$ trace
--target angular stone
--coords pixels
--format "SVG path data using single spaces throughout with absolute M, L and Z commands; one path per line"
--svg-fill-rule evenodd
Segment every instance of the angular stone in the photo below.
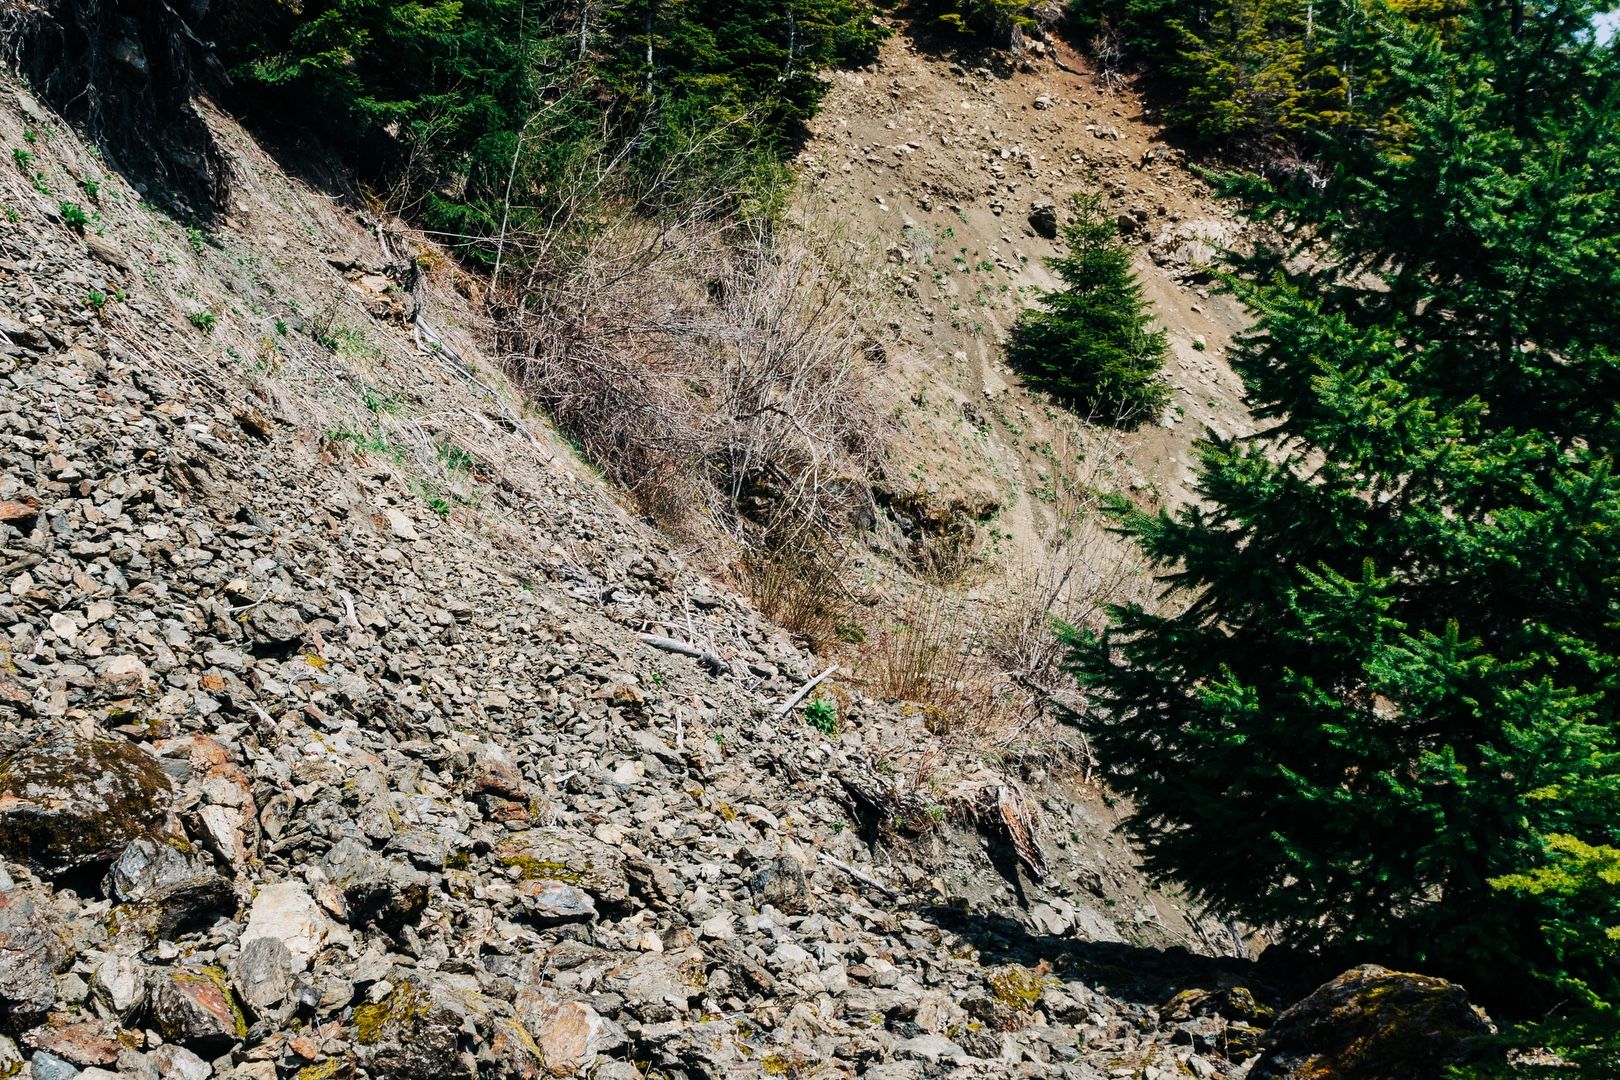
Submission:
M 104 955 L 94 971 L 91 984 L 92 1001 L 105 1013 L 123 1022 L 132 1020 L 145 1003 L 147 994 L 147 975 L 145 966 L 133 957 L 110 953 Z
M 560 828 L 530 830 L 514 834 L 501 842 L 494 853 L 498 863 L 518 869 L 524 881 L 557 881 L 583 889 L 598 903 L 609 908 L 625 904 L 629 898 L 629 886 L 625 871 L 625 860 L 619 850 L 576 830 Z
M 518 887 L 518 894 L 524 909 L 531 921 L 543 927 L 575 922 L 587 922 L 595 919 L 598 913 L 590 895 L 575 886 L 553 880 L 521 881 Z
M 234 897 L 228 884 L 209 867 L 186 857 L 166 842 L 148 836 L 133 840 L 112 864 L 105 883 L 108 893 L 124 903 L 144 906 L 151 914 L 152 928 L 161 936 L 172 936 L 179 930 L 196 924 L 211 914 L 234 907 Z
M 192 1051 L 180 1046 L 167 1044 L 150 1053 L 151 1060 L 164 1080 L 208 1080 L 213 1074 L 212 1066 Z
M 1336 977 L 1281 1014 L 1260 1041 L 1260 1055 L 1248 1073 L 1250 1080 L 1402 1080 L 1442 1076 L 1449 1066 L 1463 1064 L 1484 1048 L 1474 1044 L 1496 1030 L 1485 1015 L 1470 1004 L 1464 988 L 1439 978 L 1391 971 L 1374 965 L 1363 965 Z
M 480 747 L 473 759 L 470 770 L 469 785 L 473 792 L 492 795 L 515 800 L 528 799 L 529 789 L 518 766 L 509 753 L 497 746 L 489 744 Z
M 478 1074 L 472 1054 L 464 1052 L 464 1036 L 472 1033 L 473 1017 L 458 993 L 438 979 L 425 975 L 411 975 L 396 982 L 384 998 L 355 1008 L 352 1020 L 354 1039 L 361 1058 L 373 1076 L 386 1076 L 394 1080 L 472 1080 Z
M 683 1018 L 688 1010 L 690 999 L 701 994 L 704 984 L 704 974 L 701 954 L 683 953 L 643 954 L 608 974 L 605 987 L 623 998 L 630 1011 L 644 1023 L 661 1023 Z
M 77 1080 L 83 1075 L 78 1066 L 46 1051 L 37 1051 L 30 1057 L 31 1080 Z
M 286 1000 L 292 988 L 295 960 L 287 945 L 279 938 L 260 936 L 245 943 L 230 963 L 229 971 L 233 985 L 245 1003 L 257 1013 L 262 1014 L 276 1007 Z
M 0 891 L 0 1027 L 16 1031 L 24 1029 L 44 1016 L 54 1005 L 57 995 L 56 974 L 72 959 L 47 910 L 25 891 L 13 888 Z
M 39 1027 L 27 1033 L 22 1040 L 25 1045 L 51 1054 L 81 1067 L 115 1064 L 122 1046 L 114 1038 L 114 1031 L 106 1025 L 94 1022 L 81 1022 L 59 1025 L 53 1024 Z
M 942 1035 L 926 1033 L 900 1042 L 895 1051 L 897 1057 L 933 1062 L 959 1062 L 969 1056 L 962 1047 Z
M 255 895 L 249 914 L 248 922 L 239 939 L 244 948 L 256 938 L 271 938 L 281 941 L 291 955 L 296 973 L 306 970 L 312 958 L 334 934 L 341 932 L 319 908 L 307 888 L 301 883 L 288 881 L 261 886 Z
M 430 878 L 404 862 L 383 857 L 353 838 L 345 838 L 330 850 L 320 864 L 328 880 L 342 892 L 352 925 L 374 924 L 390 934 L 417 920 L 428 901 Z
M 56 735 L 20 751 L 0 763 L 0 853 L 30 863 L 45 874 L 54 876 L 86 866 L 112 861 L 130 841 L 157 828 L 165 820 L 172 797 L 171 783 L 155 761 L 133 744 L 117 739 L 81 739 Z
M 546 1069 L 551 1075 L 565 1077 L 586 1075 L 602 1055 L 618 1046 L 623 1040 L 616 1027 L 587 1005 L 580 1002 L 559 1000 L 548 994 L 527 990 L 520 992 L 515 1004 L 518 1014 L 539 1048 Z
M 1059 222 L 1057 210 L 1054 204 L 1048 201 L 1042 201 L 1033 204 L 1028 216 L 1029 223 L 1038 235 L 1050 239 L 1055 239 L 1059 231 Z
M 763 908 L 768 905 L 785 914 L 803 914 L 808 911 L 810 890 L 803 868 L 792 858 L 780 858 L 765 865 L 748 881 L 756 906 Z
M 166 1039 L 212 1056 L 222 1053 L 244 1039 L 247 1034 L 247 1023 L 228 987 L 225 972 L 217 968 L 194 968 L 186 967 L 162 972 L 154 977 L 151 989 L 151 1011 L 154 1024 Z

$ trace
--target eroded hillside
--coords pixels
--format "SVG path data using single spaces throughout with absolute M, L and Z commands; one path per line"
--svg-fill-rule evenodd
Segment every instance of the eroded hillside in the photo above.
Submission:
M 1013 565 L 1039 559 L 1061 521 L 1063 488 L 1118 487 L 1145 504 L 1177 505 L 1191 496 L 1190 446 L 1207 429 L 1229 436 L 1250 430 L 1239 383 L 1223 357 L 1232 336 L 1244 324 L 1241 309 L 1228 295 L 1211 295 L 1206 272 L 1219 247 L 1237 244 L 1242 227 L 1233 207 L 1217 201 L 1186 167 L 1186 160 L 1129 85 L 1094 73 L 1091 62 L 1058 38 L 1022 63 L 1005 53 L 901 33 L 886 43 L 874 68 L 840 74 L 801 161 L 813 199 L 844 224 L 851 244 L 889 265 L 883 383 L 905 434 L 895 444 L 895 489 L 996 524 L 1005 537 L 991 561 Z M 1006 334 L 1037 291 L 1058 286 L 1044 260 L 1060 252 L 1057 236 L 1070 196 L 1101 190 L 1138 255 L 1138 270 L 1155 314 L 1170 333 L 1171 408 L 1123 434 L 1109 430 L 1110 416 L 1090 425 L 1024 389 L 1002 355 Z
M 0 685 L 0 1070 L 41 1077 L 634 1076 L 1220 1075 L 1260 1012 L 1157 1007 L 1178 990 L 1244 979 L 1227 934 L 1141 882 L 1102 793 L 1038 754 L 987 763 L 931 736 L 920 716 L 843 686 L 838 729 L 824 734 L 781 705 L 824 665 L 674 551 L 525 407 L 484 352 L 478 286 L 426 241 L 344 191 L 317 191 L 289 177 L 227 116 L 202 109 L 232 175 L 232 200 L 215 227 L 178 221 L 155 209 L 23 88 L 0 85 L 0 140 L 13 154 L 0 182 L 0 547 L 5 654 Z

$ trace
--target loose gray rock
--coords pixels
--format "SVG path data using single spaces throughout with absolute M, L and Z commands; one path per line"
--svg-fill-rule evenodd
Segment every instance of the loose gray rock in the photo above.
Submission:
M 377 1001 L 356 1008 L 353 1023 L 358 1053 L 373 1074 L 403 1080 L 474 1080 L 477 1074 L 476 1062 L 466 1048 L 474 1029 L 470 1008 L 462 996 L 439 979 L 424 975 L 411 975 L 394 984 L 389 994 Z
M 47 910 L 22 889 L 0 889 L 0 1028 L 21 1031 L 48 1013 L 57 998 L 56 974 L 69 962 L 71 955 L 60 929 Z
M 211 914 L 234 907 L 234 897 L 227 883 L 209 867 L 187 858 L 168 843 L 148 837 L 141 837 L 131 842 L 113 863 L 108 873 L 105 886 L 109 894 L 124 903 L 140 905 L 152 913 L 155 930 L 164 936 L 171 936 L 180 929 L 197 923 Z
M 1038 235 L 1048 239 L 1055 239 L 1059 232 L 1059 220 L 1056 206 L 1052 202 L 1044 201 L 1033 204 L 1028 216 L 1029 223 Z
M 232 984 L 245 1003 L 258 1014 L 262 1015 L 282 1004 L 291 993 L 295 971 L 295 960 L 287 945 L 279 938 L 261 936 L 246 942 L 228 966 Z
M 497 862 L 515 869 L 524 882 L 555 881 L 575 886 L 587 893 L 597 903 L 610 908 L 626 904 L 630 894 L 623 853 L 580 831 L 564 828 L 526 830 L 512 835 L 500 842 L 495 854 Z
M 327 879 L 341 891 L 348 909 L 349 923 L 356 925 L 374 924 L 392 934 L 417 918 L 428 902 L 430 880 L 426 874 L 402 862 L 379 855 L 352 838 L 345 838 L 330 850 L 320 864 Z

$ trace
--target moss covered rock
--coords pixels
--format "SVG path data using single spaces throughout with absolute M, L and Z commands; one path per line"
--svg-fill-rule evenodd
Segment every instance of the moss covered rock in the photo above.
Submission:
M 115 739 L 54 736 L 25 748 L 0 762 L 0 854 L 31 864 L 42 873 L 53 876 L 113 861 L 130 841 L 157 828 L 166 819 L 172 799 L 172 784 L 154 760 L 132 743 Z
M 248 1029 L 245 1017 L 228 985 L 225 972 L 217 967 L 184 967 L 156 974 L 151 990 L 151 1009 L 153 1022 L 166 1039 L 212 1056 L 225 1051 L 245 1039 Z
M 1428 1080 L 1442 1075 L 1446 1067 L 1471 1060 L 1480 1038 L 1495 1030 L 1486 1016 L 1470 1004 L 1465 989 L 1446 980 L 1365 965 L 1338 976 L 1280 1015 L 1260 1042 L 1261 1055 L 1249 1072 L 1249 1080 Z
M 478 1070 L 469 1049 L 475 1029 L 474 1011 L 461 993 L 444 981 L 425 975 L 401 978 L 386 997 L 355 1007 L 350 1023 L 359 1055 L 373 1075 L 409 1080 L 473 1080 Z
M 582 889 L 598 905 L 609 908 L 625 904 L 630 896 L 623 855 L 615 848 L 579 831 L 563 828 L 532 829 L 514 834 L 501 842 L 495 853 L 497 863 L 517 870 L 523 882 L 554 881 Z

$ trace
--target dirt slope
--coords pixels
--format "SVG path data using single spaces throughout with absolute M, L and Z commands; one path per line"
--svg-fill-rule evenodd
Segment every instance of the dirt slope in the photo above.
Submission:
M 940 744 L 904 711 L 849 691 L 839 733 L 828 738 L 776 708 L 822 664 L 682 560 L 532 417 L 482 353 L 476 286 L 429 244 L 351 198 L 294 181 L 225 115 L 203 109 L 235 179 L 226 218 L 208 233 L 161 215 L 14 82 L 0 83 L 0 322 L 0 1075 L 165 1078 L 659 1076 L 993 1076 L 1226 1075 L 1227 1017 L 1160 1014 L 1174 990 L 1246 978 L 1245 968 L 1194 956 L 1227 948 L 1222 932 L 1143 883 L 1099 793 L 1067 787 L 1031 757 L 1002 772 Z M 1015 857 L 1003 821 L 1028 822 L 1047 869 L 1039 881 Z
M 872 68 L 839 75 L 801 159 L 811 201 L 844 225 L 852 249 L 868 260 L 887 262 L 890 290 L 876 336 L 886 345 L 885 392 L 904 433 L 894 446 L 893 486 L 980 521 L 981 551 L 992 568 L 984 590 L 1002 590 L 1006 579 L 1050 559 L 1053 536 L 1096 488 L 1130 491 L 1141 503 L 1179 503 L 1190 496 L 1190 444 L 1207 428 L 1229 435 L 1249 430 L 1239 383 L 1222 358 L 1243 317 L 1231 298 L 1210 295 L 1197 270 L 1214 252 L 1203 240 L 1234 241 L 1238 227 L 1231 208 L 1218 202 L 1190 172 L 1130 86 L 1100 77 L 1067 45 L 1050 46 L 1022 65 L 996 52 L 950 52 L 954 44 L 899 34 L 887 42 Z M 1102 190 L 1127 228 L 1148 298 L 1170 334 L 1172 408 L 1127 435 L 1083 424 L 1022 387 L 1001 356 L 1005 334 L 1034 291 L 1056 285 L 1043 260 L 1059 251 L 1056 241 L 1038 233 L 1030 214 L 1043 204 L 1059 211 L 1072 194 Z M 1101 565 L 1128 563 L 1131 553 L 1112 547 Z

